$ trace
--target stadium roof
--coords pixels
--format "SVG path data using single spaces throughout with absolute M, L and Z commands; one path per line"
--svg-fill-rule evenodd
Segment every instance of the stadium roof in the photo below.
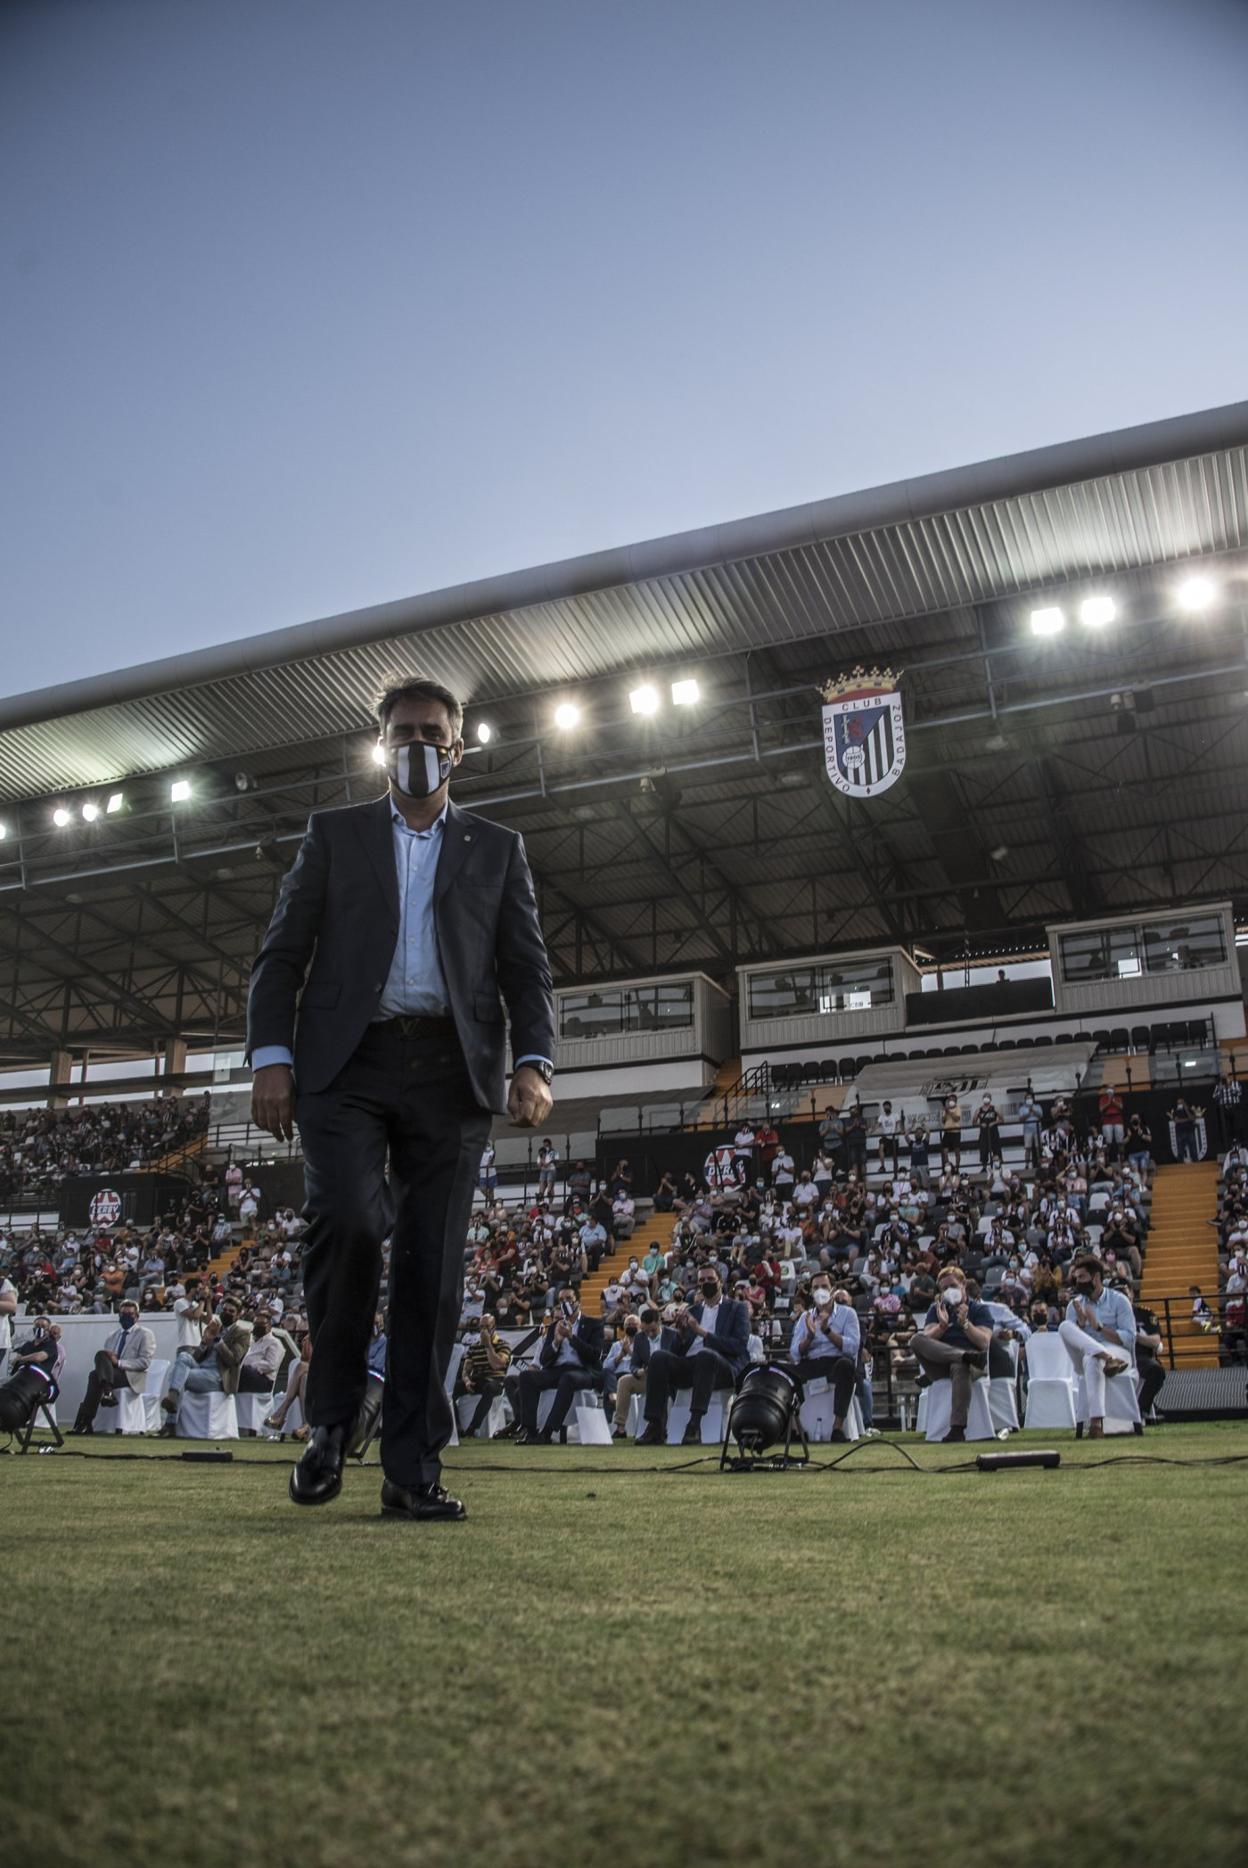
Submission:
M 310 807 L 376 793 L 368 703 L 386 675 L 417 670 L 446 682 L 469 700 L 470 747 L 455 796 L 524 830 L 561 979 L 701 967 L 727 980 L 739 960 L 896 940 L 945 956 L 1033 947 L 1046 921 L 1227 896 L 1248 914 L 1248 701 L 1248 404 L 1238 404 L 434 593 L 0 701 L 0 968 L 11 983 L 0 1011 L 0 1052 L 14 1059 L 62 1042 L 116 1049 L 174 1033 L 235 1038 L 253 944 Z M 910 747 L 905 777 L 869 805 L 845 801 L 823 774 L 818 685 L 856 662 L 902 666 Z M 1119 620 L 1040 641 L 1028 627 L 1033 601 L 1072 603 L 1094 591 L 1115 597 Z M 626 690 L 641 676 L 698 678 L 702 702 L 643 721 L 630 714 Z M 1195 559 L 1218 580 L 1220 600 L 1200 618 L 1179 613 L 1174 584 Z M 115 817 L 53 829 L 50 810 L 122 787 L 127 800 Z M 584 708 L 583 729 L 561 736 L 549 725 L 554 700 L 568 693 Z M 169 775 L 190 776 L 194 794 L 184 808 L 169 805 Z M 489 748 L 476 748 L 470 729 L 486 713 L 496 732 Z

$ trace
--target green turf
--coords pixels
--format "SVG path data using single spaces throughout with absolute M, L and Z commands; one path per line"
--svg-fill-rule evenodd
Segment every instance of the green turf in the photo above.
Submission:
M 449 1455 L 470 1522 L 420 1527 L 377 1519 L 378 1470 L 350 1470 L 342 1498 L 321 1512 L 296 1511 L 284 1494 L 291 1449 L 242 1444 L 238 1464 L 213 1468 L 163 1460 L 167 1445 L 91 1443 L 92 1456 L 0 1459 L 0 1546 L 5 1560 L 5 1791 L 0 1858 L 22 1864 L 187 1863 L 226 1868 L 376 1864 L 672 1864 L 1215 1863 L 1244 1861 L 1248 1676 L 1243 1588 L 1248 1466 L 1083 1465 L 1103 1457 L 1248 1455 L 1248 1424 L 1231 1423 L 1082 1445 L 1061 1434 L 1062 1472 L 918 1477 L 878 1443 L 853 1455 L 848 1473 L 741 1477 L 643 1471 L 688 1457 L 629 1448 L 524 1450 L 478 1442 Z M 902 1441 L 927 1469 L 949 1465 L 967 1449 L 930 1448 Z

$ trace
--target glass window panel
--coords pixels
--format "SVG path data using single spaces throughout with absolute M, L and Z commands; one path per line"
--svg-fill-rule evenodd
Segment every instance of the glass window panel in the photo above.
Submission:
M 1148 925 L 1145 929 L 1146 968 L 1149 973 L 1179 972 L 1223 965 L 1227 959 L 1221 916 L 1211 915 L 1176 919 L 1168 923 Z
M 848 1011 L 859 1011 L 891 1003 L 894 998 L 891 963 L 887 957 L 877 960 L 822 963 L 818 966 L 750 977 L 749 987 L 749 1015 L 751 1019 L 791 1017 L 831 1016 Z

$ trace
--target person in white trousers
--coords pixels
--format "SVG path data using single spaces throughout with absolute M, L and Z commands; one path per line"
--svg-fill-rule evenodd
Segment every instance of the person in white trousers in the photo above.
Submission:
M 1092 1253 L 1078 1255 L 1071 1265 L 1072 1299 L 1058 1333 L 1085 1385 L 1089 1419 L 1089 1437 L 1104 1436 L 1105 1386 L 1107 1377 L 1123 1372 L 1133 1365 L 1136 1329 L 1133 1308 L 1122 1292 L 1104 1287 L 1101 1263 Z

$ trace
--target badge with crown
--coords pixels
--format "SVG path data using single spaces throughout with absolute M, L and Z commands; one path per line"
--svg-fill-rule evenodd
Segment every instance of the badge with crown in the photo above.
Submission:
M 827 683 L 823 689 L 823 724 L 826 768 L 831 782 L 846 795 L 866 800 L 888 789 L 900 776 L 905 764 L 906 744 L 902 699 L 899 690 L 900 670 L 856 667 L 849 673 Z

